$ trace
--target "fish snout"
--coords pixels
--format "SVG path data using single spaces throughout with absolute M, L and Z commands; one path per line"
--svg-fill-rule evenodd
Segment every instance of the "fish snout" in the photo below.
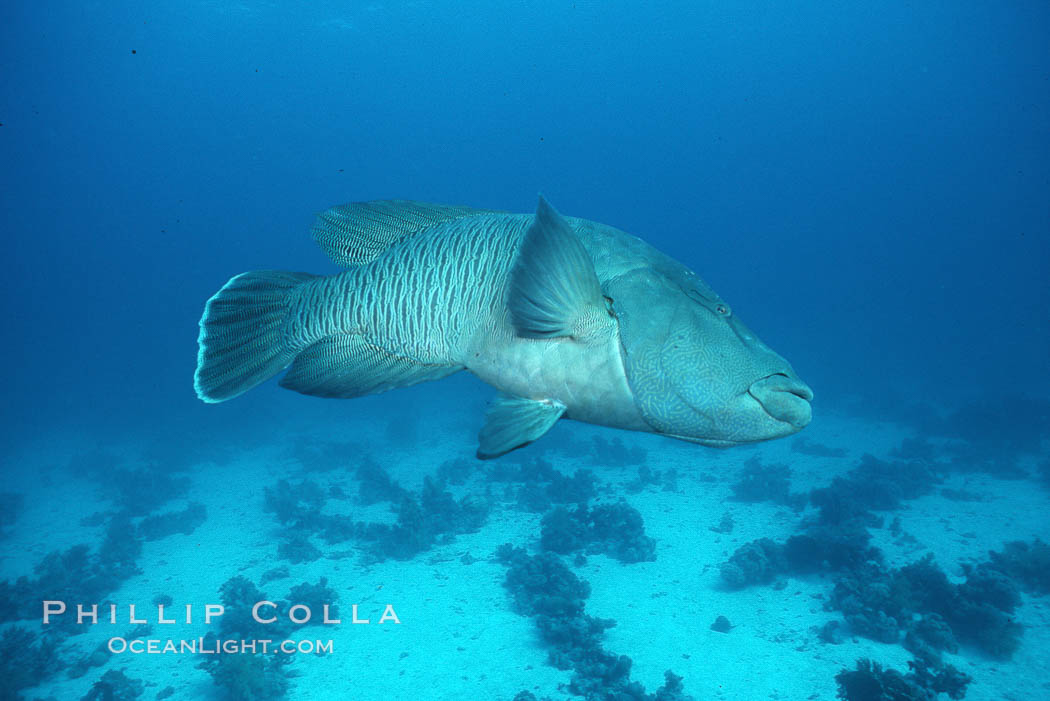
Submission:
M 812 415 L 810 402 L 814 396 L 810 387 L 800 380 L 781 373 L 776 373 L 763 378 L 753 383 L 747 392 L 760 403 L 765 411 L 773 418 L 801 429 L 809 423 Z

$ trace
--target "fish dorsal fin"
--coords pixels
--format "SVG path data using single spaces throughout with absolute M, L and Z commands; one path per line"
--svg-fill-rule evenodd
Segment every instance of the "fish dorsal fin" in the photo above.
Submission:
M 488 459 L 497 457 L 534 441 L 546 433 L 562 415 L 566 409 L 566 405 L 554 400 L 536 400 L 500 393 L 493 401 L 488 408 L 483 426 L 479 434 L 478 459 Z
M 353 203 L 332 207 L 318 215 L 311 230 L 313 238 L 330 259 L 340 266 L 350 267 L 371 261 L 392 245 L 430 227 L 446 221 L 495 212 L 463 206 L 449 206 L 405 200 L 377 200 L 367 202 Z
M 581 316 L 603 307 L 602 291 L 591 258 L 567 221 L 541 196 L 534 219 L 525 237 L 510 277 L 508 300 L 512 323 L 518 336 L 526 338 L 574 337 Z

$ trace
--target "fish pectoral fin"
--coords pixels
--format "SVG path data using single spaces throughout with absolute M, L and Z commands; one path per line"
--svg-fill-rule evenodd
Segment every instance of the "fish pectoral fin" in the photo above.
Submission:
M 567 221 L 541 195 L 533 222 L 526 235 L 510 276 L 508 302 L 512 322 L 517 336 L 527 338 L 574 337 L 580 319 L 598 309 L 604 309 L 602 291 L 591 258 Z
M 428 365 L 390 353 L 358 335 L 332 335 L 324 338 L 303 350 L 292 363 L 288 371 L 279 383 L 282 387 L 315 396 L 339 398 L 348 398 L 377 393 L 426 381 L 439 379 L 460 370 L 462 366 Z
M 491 213 L 495 210 L 485 210 L 462 206 L 449 206 L 405 200 L 378 200 L 374 201 L 353 203 L 332 207 L 319 214 L 311 230 L 314 240 L 331 260 L 340 266 L 349 267 L 369 262 L 393 245 L 439 223 L 451 220 Z
M 500 393 L 488 407 L 484 423 L 479 433 L 479 444 L 476 456 L 481 459 L 488 459 L 497 457 L 534 441 L 546 433 L 565 412 L 567 406 L 555 400 L 535 400 Z

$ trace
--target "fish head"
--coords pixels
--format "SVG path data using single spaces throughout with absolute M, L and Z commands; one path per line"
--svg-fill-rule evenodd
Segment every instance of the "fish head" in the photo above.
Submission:
M 763 343 L 701 279 L 685 269 L 668 274 L 648 265 L 619 274 L 602 285 L 618 323 L 622 355 L 628 384 L 639 412 L 653 432 L 710 446 L 722 447 L 766 440 L 795 434 L 810 422 L 812 392 L 787 361 Z

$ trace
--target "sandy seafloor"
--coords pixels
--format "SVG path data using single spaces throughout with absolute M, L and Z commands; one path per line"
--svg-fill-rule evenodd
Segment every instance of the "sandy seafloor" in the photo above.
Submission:
M 764 585 L 733 592 L 721 585 L 718 566 L 739 546 L 760 536 L 781 540 L 792 534 L 805 514 L 769 503 L 742 503 L 731 499 L 731 485 L 749 457 L 791 465 L 793 492 L 821 486 L 853 467 L 865 452 L 883 458 L 911 432 L 907 428 L 823 412 L 802 435 L 809 441 L 846 450 L 846 458 L 813 457 L 792 450 L 792 438 L 744 448 L 714 450 L 656 437 L 560 422 L 556 440 L 590 441 L 592 436 L 618 437 L 647 451 L 646 463 L 654 470 L 677 469 L 678 491 L 652 486 L 631 495 L 624 486 L 637 476 L 637 466 L 605 467 L 554 452 L 544 454 L 562 472 L 591 467 L 601 480 L 600 502 L 623 498 L 643 515 L 647 532 L 657 543 L 656 561 L 626 565 L 599 554 L 572 569 L 592 586 L 586 613 L 618 621 L 605 635 L 604 648 L 633 658 L 632 678 L 655 692 L 667 668 L 684 677 L 685 691 L 697 699 L 835 699 L 835 674 L 864 656 L 903 671 L 912 655 L 902 647 L 854 637 L 837 646 L 819 641 L 816 628 L 842 614 L 822 607 L 832 585 L 822 577 L 789 578 L 783 590 Z M 305 628 L 293 637 L 333 640 L 334 654 L 295 658 L 290 699 L 510 699 L 523 688 L 555 699 L 572 698 L 563 688 L 571 673 L 551 667 L 532 621 L 513 612 L 502 582 L 507 569 L 491 556 L 503 542 L 536 549 L 540 517 L 508 506 L 494 508 L 482 530 L 437 546 L 412 560 L 363 564 L 350 543 L 322 549 L 331 557 L 290 567 L 290 576 L 261 586 L 272 597 L 286 597 L 290 586 L 324 577 L 340 594 L 343 625 Z M 446 412 L 408 439 L 391 434 L 386 418 L 341 417 L 337 427 L 275 434 L 271 443 L 218 451 L 193 466 L 190 494 L 163 507 L 167 511 L 194 500 L 207 505 L 208 519 L 193 533 L 145 543 L 138 573 L 107 599 L 149 610 L 154 595 L 167 594 L 178 605 L 217 603 L 220 584 L 239 573 L 258 584 L 262 573 L 278 566 L 276 520 L 262 509 L 264 488 L 281 478 L 307 477 L 323 485 L 342 484 L 352 497 L 356 482 L 346 469 L 307 470 L 295 456 L 298 446 L 346 442 L 348 466 L 360 458 L 353 445 L 382 459 L 383 466 L 406 487 L 414 489 L 445 460 L 473 456 L 472 434 L 480 418 L 470 406 Z M 961 559 L 982 559 L 1009 540 L 1047 538 L 1050 491 L 1030 480 L 1002 480 L 977 473 L 953 476 L 943 485 L 982 495 L 983 501 L 950 501 L 938 493 L 907 502 L 896 515 L 914 540 L 893 538 L 885 528 L 871 531 L 891 567 L 908 563 L 928 552 L 958 582 Z M 98 486 L 64 471 L 73 453 L 91 446 L 91 435 L 34 438 L 9 457 L 26 483 L 6 487 L 32 491 L 20 517 L 4 538 L 0 577 L 15 578 L 49 552 L 83 542 L 97 545 L 104 527 L 79 526 L 81 519 L 108 506 L 99 500 Z M 973 701 L 1050 698 L 1050 600 L 1025 595 L 1017 618 L 1025 627 L 1022 646 L 1009 662 L 993 660 L 967 648 L 945 659 L 975 678 L 966 696 Z M 125 653 L 71 681 L 63 673 L 25 694 L 26 698 L 79 699 L 108 668 L 146 682 L 145 700 L 172 685 L 175 700 L 221 698 L 194 655 L 133 655 Z M 61 652 L 72 660 L 131 627 L 126 620 L 65 639 Z M 352 513 L 355 519 L 392 521 L 388 503 L 362 508 L 350 501 L 329 501 L 326 511 Z M 192 638 L 207 631 L 204 625 L 153 626 L 152 637 Z M 133 463 L 143 447 L 131 437 L 125 445 L 105 445 Z M 482 490 L 483 471 L 492 463 L 478 463 L 481 469 L 455 495 Z M 374 623 L 387 603 L 394 605 L 401 625 Z M 372 625 L 349 625 L 349 606 L 356 603 Z M 711 530 L 728 511 L 736 528 L 725 536 Z M 710 624 L 722 614 L 736 626 L 727 634 L 711 631 Z M 543 439 L 525 451 L 545 453 Z

